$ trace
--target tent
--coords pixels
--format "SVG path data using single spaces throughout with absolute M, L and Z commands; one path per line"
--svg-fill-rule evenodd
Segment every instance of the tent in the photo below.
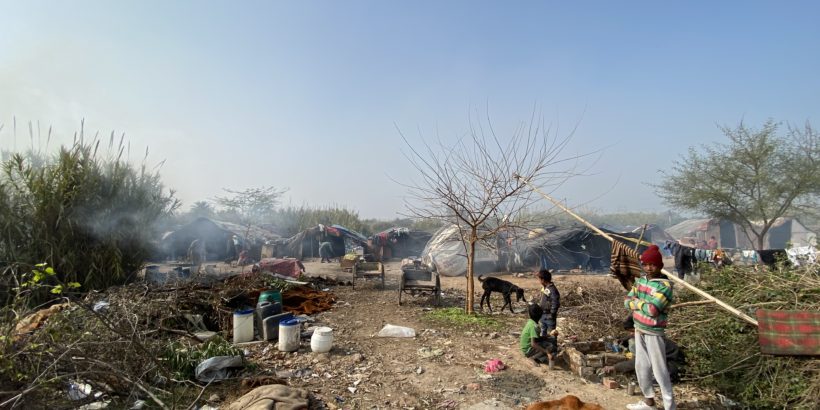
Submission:
M 730 221 L 714 219 L 693 219 L 685 221 L 666 229 L 667 233 L 683 244 L 691 246 L 698 246 L 713 236 L 718 240 L 718 247 L 726 249 L 756 249 L 757 245 L 754 236 L 747 237 L 745 229 L 741 226 Z M 784 249 L 792 247 L 811 246 L 817 244 L 817 235 L 800 223 L 797 219 L 783 217 L 777 219 L 764 238 L 764 249 Z
M 359 233 L 339 225 L 326 226 L 321 224 L 302 231 L 290 238 L 276 241 L 272 253 L 274 257 L 290 257 L 300 259 L 319 257 L 318 251 L 320 239 L 324 238 L 331 243 L 333 257 L 340 257 L 359 248 L 363 250 L 367 248 L 367 238 Z
M 482 243 L 477 244 L 475 274 L 480 274 L 499 271 L 506 268 L 507 262 L 504 258 L 510 257 L 510 270 L 519 271 L 535 270 L 544 265 L 551 270 L 567 270 L 580 268 L 589 271 L 607 271 L 610 263 L 611 245 L 609 241 L 586 227 L 569 227 L 545 226 L 529 230 L 517 230 L 505 234 L 511 238 L 506 249 L 502 248 L 501 241 L 496 241 L 492 244 Z M 441 229 L 433 235 L 422 253 L 423 263 L 435 263 L 440 273 L 445 276 L 461 276 L 466 274 L 467 266 L 466 250 L 459 238 L 458 226 L 453 225 Z M 618 233 L 603 229 L 601 230 L 616 237 L 632 238 L 637 239 L 639 233 Z
M 608 271 L 610 263 L 611 247 L 609 240 L 601 236 L 587 227 L 583 226 L 562 227 L 556 226 L 547 226 L 529 231 L 525 238 L 517 238 L 513 244 L 516 253 L 521 259 L 520 267 L 532 269 L 546 264 L 547 269 L 561 270 L 580 269 L 601 272 Z M 616 238 L 630 238 L 637 239 L 641 233 L 625 232 L 616 232 L 603 228 L 599 228 L 604 232 Z M 646 249 L 643 245 L 638 251 Z
M 160 248 L 163 256 L 174 260 L 183 259 L 187 256 L 187 249 L 195 239 L 204 240 L 206 249 L 206 260 L 224 260 L 235 257 L 233 242 L 233 237 L 236 236 L 241 244 L 248 249 L 251 256 L 258 259 L 262 243 L 278 239 L 279 235 L 269 230 L 253 227 L 244 226 L 227 222 L 217 221 L 204 217 L 200 217 L 187 224 L 179 226 L 174 229 L 163 234 L 160 241 Z
M 400 227 L 393 227 L 373 235 L 367 240 L 371 250 L 375 255 L 378 260 L 386 260 L 390 258 L 395 258 L 416 257 L 420 256 L 425 246 L 432 236 L 430 233 L 423 231 Z

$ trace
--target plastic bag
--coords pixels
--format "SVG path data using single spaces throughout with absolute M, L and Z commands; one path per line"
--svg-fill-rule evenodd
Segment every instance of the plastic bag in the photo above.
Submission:
M 390 337 L 411 338 L 416 336 L 415 330 L 409 327 L 395 326 L 390 324 L 386 324 L 380 331 L 377 335 L 379 337 Z
M 211 382 L 225 379 L 229 377 L 228 372 L 228 368 L 236 368 L 244 366 L 242 356 L 216 356 L 205 360 L 198 365 L 195 372 L 197 380 L 204 382 Z

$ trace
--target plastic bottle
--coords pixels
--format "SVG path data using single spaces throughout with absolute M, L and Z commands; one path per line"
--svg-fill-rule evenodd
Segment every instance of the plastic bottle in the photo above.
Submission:
M 254 309 L 250 309 L 246 310 L 236 310 L 233 315 L 233 343 L 242 343 L 252 341 L 254 336 Z

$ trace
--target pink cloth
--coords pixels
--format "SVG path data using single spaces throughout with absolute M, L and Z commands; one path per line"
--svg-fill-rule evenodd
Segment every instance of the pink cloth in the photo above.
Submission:
M 498 359 L 492 359 L 485 362 L 485 366 L 484 371 L 487 373 L 492 373 L 497 372 L 506 368 L 505 364 L 500 360 Z

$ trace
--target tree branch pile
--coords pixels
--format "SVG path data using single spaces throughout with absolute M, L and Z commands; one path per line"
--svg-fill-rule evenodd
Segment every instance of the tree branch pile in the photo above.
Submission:
M 711 387 L 752 408 L 814 408 L 820 400 L 820 360 L 816 357 L 794 356 L 775 356 L 762 354 L 758 342 L 757 328 L 733 317 L 712 305 L 692 305 L 672 310 L 668 335 L 685 349 L 688 373 L 686 378 L 706 387 Z M 820 311 L 820 268 L 816 265 L 811 267 L 758 272 L 749 267 L 732 266 L 719 270 L 708 269 L 702 272 L 699 287 L 751 316 L 760 308 L 782 310 Z M 698 299 L 694 294 L 676 289 L 676 303 Z

